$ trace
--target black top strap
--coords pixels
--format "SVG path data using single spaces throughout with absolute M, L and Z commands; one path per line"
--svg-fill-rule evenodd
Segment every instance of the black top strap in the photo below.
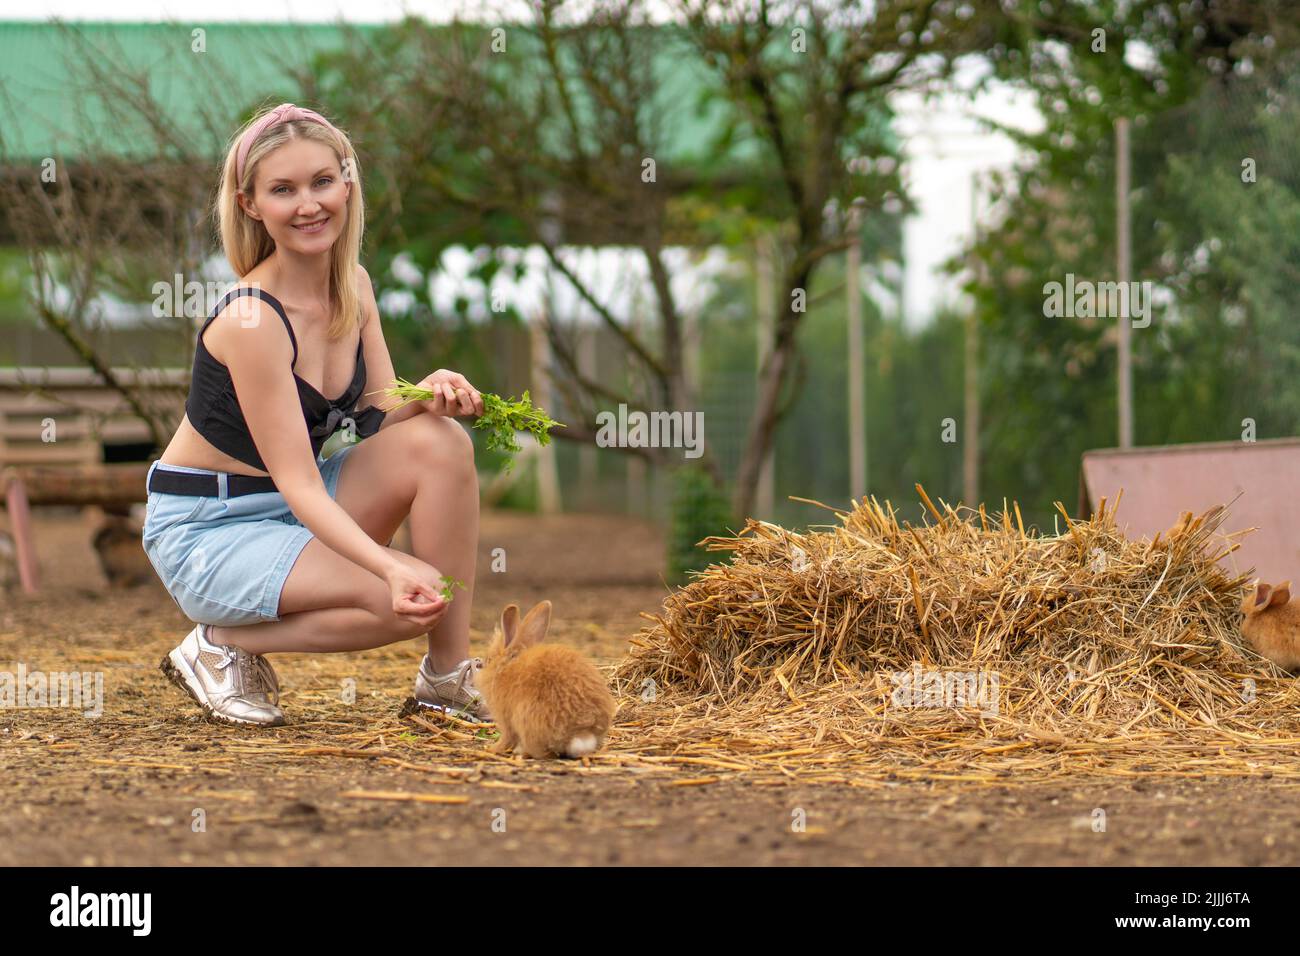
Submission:
M 233 299 L 242 297 L 246 294 L 253 294 L 270 304 L 283 321 L 291 341 L 293 349 L 293 359 L 291 363 L 291 368 L 297 364 L 298 348 L 295 335 L 282 304 L 272 295 L 257 287 L 237 287 L 229 291 L 222 299 L 214 309 L 208 320 L 200 331 L 200 335 L 215 318 Z

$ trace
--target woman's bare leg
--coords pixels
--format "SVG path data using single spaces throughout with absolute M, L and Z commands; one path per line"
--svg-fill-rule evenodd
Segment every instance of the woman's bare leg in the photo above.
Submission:
M 360 443 L 342 465 L 336 498 L 341 505 L 373 539 L 386 545 L 409 513 L 415 557 L 464 583 L 440 621 L 427 635 L 430 657 L 433 668 L 444 673 L 469 655 L 469 618 L 475 580 L 479 502 L 472 441 L 464 428 L 452 419 L 422 413 L 382 431 Z M 252 654 L 294 651 L 343 651 L 367 649 L 420 635 L 419 627 L 392 615 L 390 591 L 381 579 L 333 552 L 313 537 L 296 560 L 280 596 L 280 621 L 210 629 L 213 642 L 233 644 Z M 398 560 L 411 558 L 394 550 Z
M 426 414 L 420 416 L 449 424 L 454 432 L 441 436 L 443 444 L 452 446 L 450 466 L 443 464 L 444 472 L 423 477 L 424 483 L 410 507 L 411 546 L 415 557 L 438 568 L 444 576 L 454 578 L 465 587 L 452 589 L 453 598 L 448 609 L 428 633 L 428 654 L 432 668 L 439 673 L 446 673 L 469 656 L 470 617 L 474 593 L 479 532 L 479 487 L 473 459 L 473 442 L 462 426 L 449 419 Z

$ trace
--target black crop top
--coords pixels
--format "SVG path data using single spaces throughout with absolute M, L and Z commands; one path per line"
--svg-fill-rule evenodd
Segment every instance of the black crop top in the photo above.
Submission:
M 221 300 L 198 333 L 190 390 L 185 405 L 186 414 L 194 428 L 216 448 L 246 464 L 267 471 L 257 450 L 238 402 L 228 368 L 209 353 L 203 342 L 203 332 L 233 298 L 253 293 L 270 304 L 284 322 L 294 349 L 291 371 L 299 354 L 296 338 L 284 308 L 278 300 L 261 289 L 241 287 L 232 290 Z M 354 414 L 366 380 L 366 371 L 362 345 L 359 341 L 356 359 L 356 368 L 352 382 L 339 398 L 331 401 L 294 373 L 313 452 L 318 456 L 321 448 L 347 418 L 352 418 L 358 440 L 375 434 L 387 414 L 374 405 Z

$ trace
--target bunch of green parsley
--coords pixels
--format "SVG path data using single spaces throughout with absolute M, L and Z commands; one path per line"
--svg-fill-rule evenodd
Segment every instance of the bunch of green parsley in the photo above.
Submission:
M 549 428 L 566 426 L 549 418 L 545 411 L 532 405 L 528 389 L 524 391 L 520 400 L 504 399 L 492 393 L 482 392 L 485 411 L 473 424 L 474 429 L 482 429 L 486 434 L 485 444 L 488 450 L 501 451 L 510 456 L 523 450 L 516 440 L 516 432 L 524 431 L 533 434 L 541 447 L 550 443 Z M 398 404 L 386 410 L 393 411 L 412 401 L 428 401 L 437 397 L 434 392 L 398 377 L 395 384 L 384 390 L 384 394 L 400 400 Z M 512 471 L 514 459 L 508 456 L 505 467 L 506 472 Z

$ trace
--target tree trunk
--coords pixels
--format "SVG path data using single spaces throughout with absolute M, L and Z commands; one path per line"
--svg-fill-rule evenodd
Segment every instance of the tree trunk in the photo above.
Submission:
M 773 441 L 775 427 L 779 420 L 778 399 L 792 364 L 795 345 L 795 332 L 802 313 L 793 311 L 793 294 L 796 289 L 807 290 L 812 268 L 802 252 L 795 258 L 795 272 L 785 284 L 785 311 L 778 314 L 777 326 L 770 353 L 759 374 L 756 401 L 734 489 L 734 510 L 739 518 L 749 517 L 754 505 L 762 463 Z

